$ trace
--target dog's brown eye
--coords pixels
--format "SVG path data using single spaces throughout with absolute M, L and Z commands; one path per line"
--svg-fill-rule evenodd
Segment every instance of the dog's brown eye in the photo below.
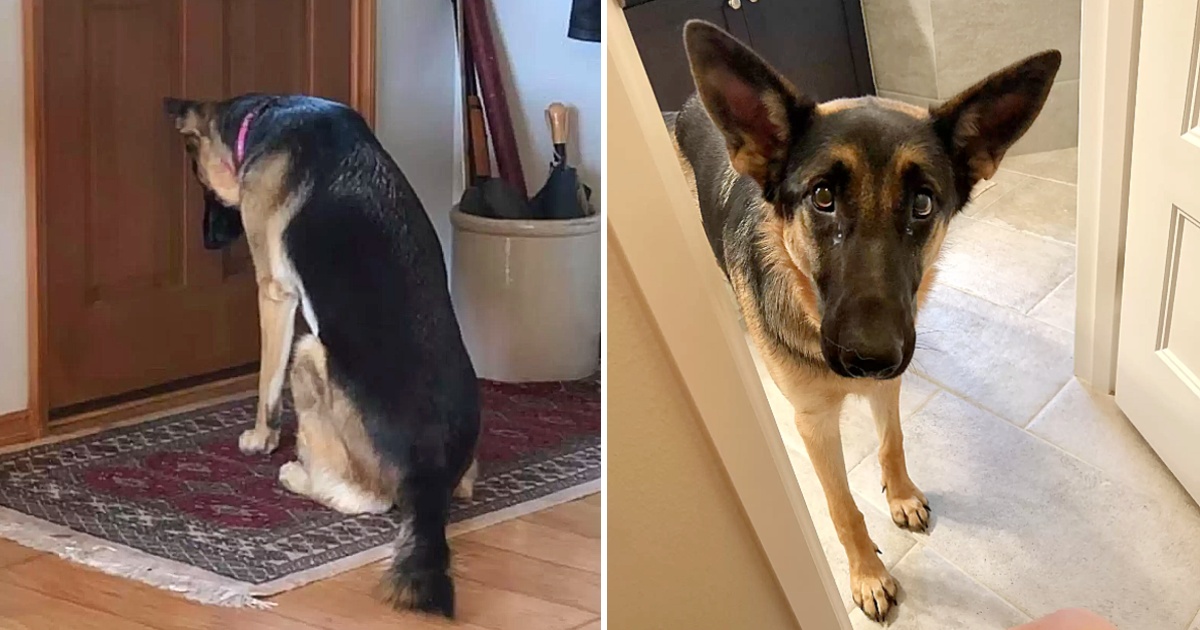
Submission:
M 913 197 L 913 213 L 915 217 L 920 218 L 928 217 L 933 212 L 933 203 L 932 196 L 926 192 L 920 192 Z
M 820 185 L 812 191 L 812 203 L 816 209 L 826 212 L 831 212 L 834 208 L 835 198 L 832 190 L 828 186 Z

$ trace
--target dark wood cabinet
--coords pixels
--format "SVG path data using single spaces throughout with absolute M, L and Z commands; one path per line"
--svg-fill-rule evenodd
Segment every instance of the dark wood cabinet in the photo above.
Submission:
M 660 107 L 664 111 L 677 110 L 694 90 L 682 42 L 682 27 L 687 20 L 697 18 L 717 24 L 753 48 L 803 92 L 819 101 L 875 94 L 860 0 L 627 0 L 625 14 Z

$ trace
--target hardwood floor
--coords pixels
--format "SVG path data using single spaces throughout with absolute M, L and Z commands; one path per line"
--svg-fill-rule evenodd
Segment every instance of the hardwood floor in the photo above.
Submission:
M 158 589 L 98 572 L 0 540 L 0 630 L 345 630 L 463 628 L 470 630 L 598 630 L 600 605 L 600 494 L 453 538 L 459 617 L 454 624 L 394 612 L 379 601 L 376 591 L 381 565 L 368 566 L 276 596 L 272 610 L 227 609 L 196 604 Z

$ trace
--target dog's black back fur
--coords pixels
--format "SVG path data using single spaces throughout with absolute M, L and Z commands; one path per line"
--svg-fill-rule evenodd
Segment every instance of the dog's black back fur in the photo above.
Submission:
M 452 307 L 442 249 L 435 230 L 413 188 L 357 112 L 341 104 L 310 97 L 247 96 L 231 102 L 221 119 L 221 134 L 226 145 L 234 147 L 242 118 L 267 98 L 275 99 L 254 119 L 247 137 L 245 162 L 286 149 L 290 156 L 289 190 L 309 189 L 308 197 L 283 233 L 285 247 L 314 310 L 321 340 L 327 351 L 329 377 L 359 406 L 365 427 L 382 459 L 400 470 L 403 478 L 396 503 L 410 520 L 411 531 L 401 534 L 392 573 L 393 587 L 418 609 L 452 615 L 454 594 L 449 575 L 449 548 L 444 537 L 452 491 L 471 462 L 479 432 L 480 408 L 478 384 Z

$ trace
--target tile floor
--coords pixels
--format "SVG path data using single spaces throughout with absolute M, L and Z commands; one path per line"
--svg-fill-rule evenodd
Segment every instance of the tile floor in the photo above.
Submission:
M 1107 617 L 1121 630 L 1200 630 L 1200 511 L 1108 397 L 1091 393 L 1072 377 L 1076 155 L 1074 149 L 1012 157 L 952 228 L 942 265 L 941 283 L 921 317 L 917 355 L 904 383 L 902 406 L 909 470 L 933 506 L 933 525 L 927 534 L 913 534 L 893 526 L 879 487 L 879 464 L 874 456 L 877 440 L 867 406 L 859 400 L 848 406 L 843 419 L 843 440 L 852 489 L 883 559 L 902 586 L 900 605 L 887 621 L 890 629 L 1002 629 L 1065 607 L 1084 606 Z M 793 424 L 790 406 L 763 371 L 765 388 L 855 628 L 879 627 L 854 608 L 848 594 L 848 566 L 831 524 L 821 489 Z

